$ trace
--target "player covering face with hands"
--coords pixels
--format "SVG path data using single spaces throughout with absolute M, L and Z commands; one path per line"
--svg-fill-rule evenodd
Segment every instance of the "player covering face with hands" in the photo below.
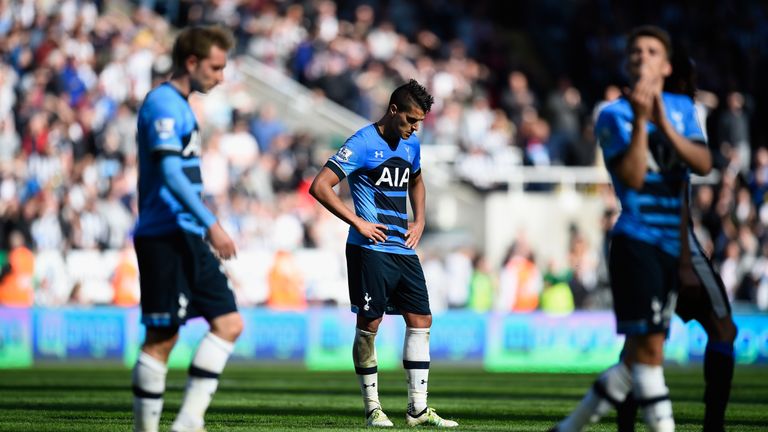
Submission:
M 618 333 L 627 335 L 621 362 L 602 373 L 574 411 L 553 429 L 560 432 L 579 431 L 588 423 L 597 421 L 613 407 L 623 402 L 630 393 L 643 409 L 643 418 L 650 431 L 673 431 L 675 427 L 672 408 L 662 366 L 664 341 L 668 332 L 670 319 L 678 301 L 682 258 L 690 255 L 688 231 L 687 198 L 690 172 L 705 175 L 711 168 L 711 158 L 690 97 L 663 92 L 665 80 L 672 73 L 670 40 L 666 32 L 655 27 L 639 27 L 629 36 L 627 50 L 627 69 L 632 86 L 624 91 L 624 98 L 605 107 L 598 117 L 596 132 L 618 198 L 622 206 L 622 212 L 611 233 L 609 267 Z
M 725 413 L 729 398 L 734 369 L 734 341 L 738 332 L 732 317 L 730 306 L 722 279 L 706 255 L 694 233 L 693 224 L 688 212 L 690 195 L 686 193 L 682 209 L 679 284 L 679 293 L 675 312 L 686 322 L 694 319 L 700 323 L 707 334 L 707 344 L 704 353 L 704 367 L 705 389 L 704 395 L 705 411 L 702 431 L 707 432 L 723 432 L 725 428 Z M 694 62 L 690 59 L 682 47 L 677 47 L 672 54 L 672 74 L 665 79 L 664 90 L 694 98 L 696 90 L 696 71 Z M 625 400 L 617 406 L 617 423 L 619 432 L 634 432 L 638 404 L 631 391 Z

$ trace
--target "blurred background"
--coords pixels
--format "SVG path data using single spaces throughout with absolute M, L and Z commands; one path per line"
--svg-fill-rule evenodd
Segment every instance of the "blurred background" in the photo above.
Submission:
M 202 164 L 206 200 L 239 246 L 238 258 L 225 266 L 249 324 L 234 358 L 302 360 L 315 368 L 352 368 L 348 353 L 355 321 L 348 304 L 344 247 L 348 227 L 318 205 L 307 193 L 312 178 L 352 132 L 383 115 L 391 90 L 412 77 L 427 87 L 436 100 L 420 131 L 423 170 L 427 188 L 427 230 L 419 249 L 435 318 L 432 358 L 483 363 L 488 369 L 527 370 L 537 367 L 599 369 L 614 362 L 621 344 L 614 331 L 606 264 L 607 234 L 619 211 L 592 129 L 600 106 L 619 97 L 627 82 L 622 63 L 627 31 L 639 24 L 656 24 L 670 31 L 677 49 L 693 58 L 699 75 L 696 102 L 717 169 L 694 181 L 692 214 L 699 239 L 722 275 L 741 330 L 736 352 L 741 363 L 768 363 L 768 203 L 768 82 L 768 7 L 764 1 L 490 1 L 166 0 L 0 0 L 0 366 L 27 366 L 38 360 L 120 359 L 131 365 L 140 339 L 138 270 L 130 236 L 137 212 L 136 112 L 148 90 L 169 76 L 169 51 L 177 28 L 192 24 L 222 24 L 232 29 L 237 41 L 222 85 L 207 96 L 190 98 L 204 137 Z M 707 339 L 700 327 L 676 321 L 668 345 L 669 357 L 682 363 L 700 360 Z M 393 317 L 384 331 L 381 365 L 396 365 L 403 326 Z M 185 331 L 175 362 L 182 363 L 206 325 L 194 321 Z M 549 356 L 553 349 L 570 355 Z

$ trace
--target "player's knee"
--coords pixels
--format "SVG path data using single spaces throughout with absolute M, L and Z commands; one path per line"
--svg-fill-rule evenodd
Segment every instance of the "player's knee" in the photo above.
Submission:
M 717 320 L 713 326 L 711 331 L 710 340 L 724 342 L 732 343 L 735 341 L 737 334 L 737 328 L 731 317 L 729 316 L 724 318 Z
M 167 361 L 168 358 L 171 351 L 179 338 L 177 329 L 156 329 L 148 328 L 146 334 L 145 340 L 141 350 L 162 361 Z
M 357 315 L 357 321 L 356 325 L 358 329 L 364 330 L 372 333 L 376 333 L 383 318 L 384 317 L 372 318 L 368 318 L 361 315 Z
M 404 315 L 407 326 L 413 328 L 430 328 L 432 324 L 432 315 L 422 315 L 416 314 L 408 313 Z
M 244 324 L 241 315 L 237 312 L 221 318 L 216 319 L 212 324 L 212 332 L 223 339 L 233 342 L 240 336 L 244 328 Z
M 639 337 L 634 341 L 635 353 L 635 361 L 640 363 L 654 365 L 660 365 L 663 361 L 663 346 L 665 338 L 663 334 L 653 334 Z
M 244 329 L 244 323 L 242 319 L 241 315 L 238 314 L 232 318 L 227 324 L 227 328 L 226 333 L 230 336 L 230 340 L 236 340 L 240 336 Z

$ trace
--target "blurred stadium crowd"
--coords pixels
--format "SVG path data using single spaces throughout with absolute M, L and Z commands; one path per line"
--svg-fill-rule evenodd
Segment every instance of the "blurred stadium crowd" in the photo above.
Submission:
M 697 62 L 701 90 L 697 96 L 719 172 L 718 182 L 695 187 L 693 215 L 700 238 L 717 263 L 732 300 L 768 309 L 768 131 L 765 127 L 767 92 L 764 80 L 768 58 L 768 7 L 760 1 L 729 2 L 665 2 L 543 1 L 531 2 L 370 0 L 366 1 L 143 0 L 129 15 L 114 12 L 105 2 L 84 0 L 0 0 L 0 266 L 0 305 L 114 304 L 128 306 L 138 304 L 137 273 L 130 235 L 136 213 L 136 111 L 148 89 L 166 77 L 171 64 L 168 54 L 173 26 L 218 23 L 232 27 L 237 39 L 236 56 L 254 56 L 324 96 L 372 120 L 382 113 L 392 89 L 412 76 L 428 87 L 437 102 L 423 124 L 422 143 L 456 148 L 455 175 L 479 193 L 505 187 L 494 174 L 522 165 L 596 166 L 602 163 L 591 128 L 600 105 L 619 97 L 625 81 L 621 67 L 625 31 L 637 24 L 651 22 L 667 28 Z M 290 130 L 271 106 L 245 91 L 237 57 L 228 68 L 226 84 L 205 98 L 191 98 L 206 137 L 202 163 L 206 197 L 244 253 L 228 267 L 241 304 L 291 308 L 347 302 L 343 250 L 347 228 L 307 195 L 308 183 L 329 154 L 330 145 L 301 130 Z M 448 308 L 514 311 L 542 309 L 556 312 L 607 306 L 604 244 L 589 244 L 576 229 L 571 236 L 567 263 L 558 267 L 534 261 L 536 245 L 518 237 L 503 263 L 488 262 L 472 245 L 438 253 L 427 250 L 422 257 L 435 312 Z M 603 221 L 594 221 L 607 229 L 616 213 L 616 204 L 609 199 Z M 580 18 L 596 9 L 598 21 Z

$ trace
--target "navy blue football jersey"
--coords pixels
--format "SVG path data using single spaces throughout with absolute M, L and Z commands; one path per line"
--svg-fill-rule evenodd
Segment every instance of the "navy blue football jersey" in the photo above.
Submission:
M 635 190 L 620 182 L 614 169 L 614 161 L 629 148 L 632 131 L 633 112 L 629 100 L 622 98 L 601 109 L 595 128 L 596 135 L 603 152 L 604 160 L 611 176 L 616 194 L 621 204 L 621 214 L 613 229 L 613 234 L 620 234 L 655 245 L 673 256 L 680 256 L 680 228 L 683 199 L 688 190 L 684 190 L 683 185 L 689 184 L 690 170 L 680 159 L 667 137 L 651 122 L 647 122 L 649 152 L 648 157 L 648 168 L 641 191 Z M 662 96 L 668 121 L 679 134 L 694 142 L 706 145 L 706 139 L 698 120 L 692 100 L 687 96 L 663 92 Z
M 192 185 L 198 197 L 202 194 L 202 178 L 200 168 L 201 143 L 195 116 L 186 98 L 169 83 L 164 83 L 147 94 L 138 114 L 138 135 L 139 179 L 138 183 L 139 201 L 139 215 L 134 234 L 141 236 L 155 236 L 169 233 L 180 229 L 203 236 L 207 229 L 195 216 L 186 209 L 165 184 L 159 161 L 164 155 L 173 154 L 181 156 L 183 172 Z
M 409 180 L 420 174 L 420 143 L 415 133 L 406 140 L 401 139 L 395 148 L 390 147 L 379 132 L 374 123 L 361 129 L 349 138 L 336 154 L 329 159 L 325 166 L 335 172 L 340 179 L 347 178 L 352 195 L 356 214 L 365 220 L 374 223 L 380 223 L 387 226 L 387 239 L 384 243 L 375 244 L 350 226 L 347 242 L 377 251 L 400 254 L 415 254 L 414 250 L 405 245 L 405 234 L 408 228 L 407 199 Z

